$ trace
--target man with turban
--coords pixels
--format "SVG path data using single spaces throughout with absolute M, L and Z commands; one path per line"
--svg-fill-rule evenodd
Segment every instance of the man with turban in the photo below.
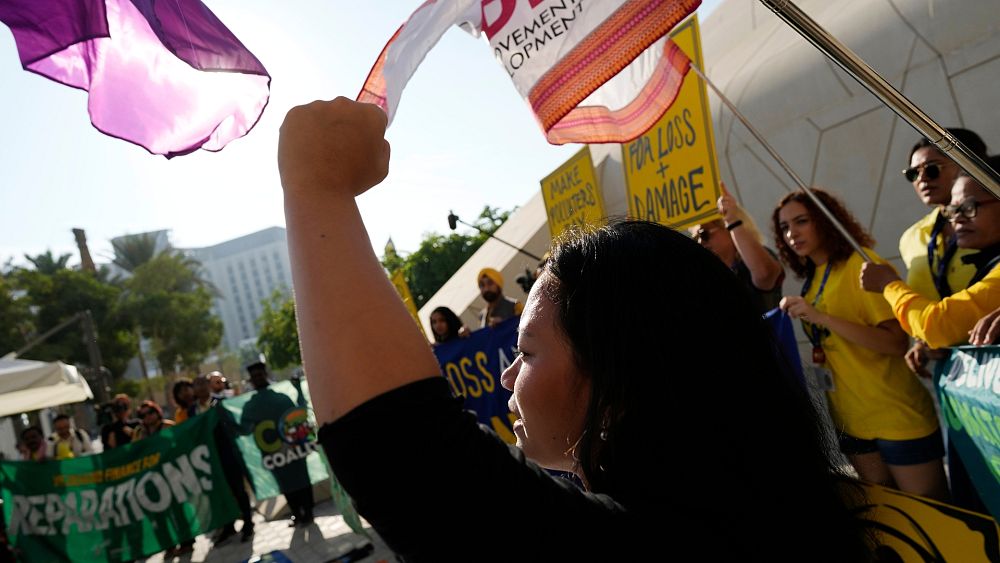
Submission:
M 494 268 L 483 268 L 477 276 L 478 287 L 483 298 L 487 303 L 487 307 L 481 313 L 480 327 L 492 327 L 511 317 L 520 315 L 524 305 L 517 300 L 506 297 L 503 293 L 503 275 Z

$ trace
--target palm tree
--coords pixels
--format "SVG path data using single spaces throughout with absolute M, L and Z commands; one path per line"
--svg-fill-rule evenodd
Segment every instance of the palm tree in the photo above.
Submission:
M 58 258 L 54 257 L 51 250 L 47 250 L 44 254 L 40 254 L 33 257 L 25 254 L 25 258 L 34 265 L 36 271 L 42 274 L 49 275 L 54 274 L 60 270 L 66 269 L 67 263 L 71 256 L 69 253 L 60 255 Z
M 140 266 L 148 262 L 162 252 L 169 251 L 170 247 L 159 250 L 157 248 L 157 235 L 153 233 L 142 233 L 142 234 L 122 236 L 111 241 L 114 253 L 112 263 L 125 271 L 131 273 Z

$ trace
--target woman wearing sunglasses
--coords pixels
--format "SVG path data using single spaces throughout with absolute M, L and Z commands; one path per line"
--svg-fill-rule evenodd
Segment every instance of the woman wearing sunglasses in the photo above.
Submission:
M 829 369 L 833 379 L 826 389 L 830 414 L 838 434 L 839 446 L 861 479 L 939 500 L 948 500 L 948 489 L 942 462 L 943 443 L 930 394 L 908 369 L 903 359 L 909 341 L 884 299 L 863 291 L 856 281 L 864 261 L 805 192 L 800 191 L 785 195 L 773 213 L 774 238 L 781 257 L 796 275 L 805 279 L 801 295 L 784 297 L 780 306 L 792 317 L 803 321 L 803 329 L 813 345 L 813 362 Z M 871 247 L 875 242 L 839 200 L 821 189 L 811 190 L 860 245 Z M 882 260 L 869 248 L 865 251 L 876 260 Z
M 912 185 L 918 198 L 933 210 L 904 231 L 899 242 L 900 253 L 907 270 L 906 283 L 922 296 L 935 301 L 945 298 L 955 292 L 966 288 L 975 271 L 973 266 L 962 261 L 976 250 L 958 248 L 951 225 L 941 212 L 942 208 L 950 202 L 952 186 L 960 168 L 925 137 L 914 145 L 910 152 L 909 167 L 901 172 Z M 929 377 L 925 367 L 933 352 L 919 339 L 906 355 L 907 363 L 915 373 Z M 967 129 L 952 128 L 948 131 L 978 156 L 986 158 L 986 147 L 979 135 Z
M 169 419 L 164 419 L 162 409 L 158 404 L 150 400 L 145 400 L 140 406 L 136 413 L 141 423 L 135 430 L 133 436 L 132 441 L 134 442 L 159 433 L 162 429 L 176 425 L 174 421 Z
M 910 335 L 923 341 L 933 348 L 942 348 L 966 342 L 976 322 L 1000 306 L 1000 269 L 994 268 L 1000 260 L 1000 207 L 996 198 L 963 171 L 955 182 L 952 192 L 951 205 L 944 207 L 941 212 L 950 222 L 959 248 L 980 251 L 963 259 L 974 269 L 969 287 L 956 292 L 940 301 L 929 299 L 901 280 L 892 268 L 884 265 L 867 264 L 862 268 L 861 283 L 866 290 L 883 294 L 903 327 Z M 987 163 L 995 170 L 1000 169 L 1000 156 L 986 158 Z

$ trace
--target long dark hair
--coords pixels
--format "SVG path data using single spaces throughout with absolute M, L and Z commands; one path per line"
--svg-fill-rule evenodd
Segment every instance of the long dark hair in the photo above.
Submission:
M 828 258 L 831 264 L 835 264 L 850 257 L 854 249 L 847 240 L 805 192 L 800 190 L 788 194 L 779 201 L 772 214 L 772 228 L 776 247 L 783 262 L 801 279 L 816 267 L 808 257 L 799 257 L 788 244 L 780 227 L 779 215 L 782 208 L 793 202 L 803 204 L 815 226 L 819 241 L 828 254 Z M 820 188 L 810 189 L 861 246 L 871 248 L 876 242 L 838 198 Z
M 430 317 L 432 320 L 435 313 L 440 314 L 443 316 L 447 325 L 447 331 L 445 335 L 439 335 L 434 332 L 433 327 L 433 323 L 431 323 L 431 331 L 434 337 L 435 343 L 444 343 L 459 337 L 459 331 L 463 325 L 458 316 L 448 307 L 441 306 L 434 309 L 431 313 Z
M 733 552 L 779 560 L 794 558 L 798 548 L 812 544 L 810 551 L 797 554 L 806 560 L 864 561 L 868 556 L 864 533 L 847 508 L 837 484 L 842 477 L 826 453 L 831 450 L 811 402 L 780 356 L 771 334 L 735 276 L 713 254 L 683 235 L 654 223 L 629 221 L 616 223 L 558 242 L 545 269 L 550 276 L 540 290 L 557 305 L 557 324 L 571 346 L 578 370 L 592 384 L 584 430 L 572 453 L 590 491 L 607 494 L 626 507 L 673 511 L 687 527 L 675 532 L 705 535 L 708 525 Z

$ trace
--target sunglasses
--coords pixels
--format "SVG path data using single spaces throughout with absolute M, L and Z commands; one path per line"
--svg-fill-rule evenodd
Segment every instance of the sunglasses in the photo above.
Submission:
M 977 216 L 979 207 L 997 202 L 997 200 L 992 198 L 986 201 L 978 201 L 972 198 L 968 198 L 958 205 L 949 205 L 942 208 L 942 215 L 950 221 L 954 222 L 961 216 L 971 220 Z
M 713 233 L 719 229 L 706 229 L 702 228 L 697 231 L 694 236 L 695 240 L 700 244 L 705 245 L 711 238 Z
M 911 167 L 903 170 L 902 173 L 909 182 L 914 182 L 920 174 L 921 170 L 922 170 L 925 177 L 930 180 L 936 179 L 940 176 L 942 167 L 940 164 L 932 162 L 919 165 L 915 167 Z

